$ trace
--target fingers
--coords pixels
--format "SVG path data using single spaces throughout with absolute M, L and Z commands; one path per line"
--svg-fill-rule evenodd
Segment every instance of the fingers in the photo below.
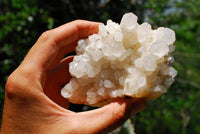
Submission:
M 57 104 L 65 108 L 69 107 L 68 106 L 68 103 L 66 99 L 64 99 L 61 95 L 60 90 L 63 86 L 64 85 L 70 80 L 71 76 L 69 72 L 69 63 L 73 60 L 73 56 L 65 58 L 59 65 L 58 65 L 48 73 L 46 78 L 47 78 L 43 86 L 44 92 L 49 98 Z
M 40 69 L 42 71 L 50 69 L 58 63 L 60 62 L 59 60 L 67 53 L 73 51 L 77 43 L 77 42 L 80 38 L 84 38 L 90 35 L 98 32 L 98 27 L 99 23 L 86 21 L 80 20 L 76 21 L 74 21 L 61 26 L 52 30 L 46 32 L 42 34 L 36 43 L 29 52 L 26 57 L 23 63 L 24 64 L 28 63 L 29 64 L 31 63 L 32 68 L 36 69 Z
M 91 111 L 87 112 L 79 113 L 77 117 L 77 122 L 82 125 L 80 126 L 78 126 L 80 130 L 83 129 L 84 129 L 85 132 L 89 132 L 87 131 L 90 130 L 90 133 L 98 133 L 100 132 L 105 133 L 110 131 L 118 127 L 124 123 L 130 116 L 144 110 L 146 104 L 145 101 L 138 101 L 134 102 L 131 100 L 126 100 L 124 101 L 119 102 L 114 102 L 108 105 L 103 107 L 96 110 Z M 84 120 L 84 123 L 83 124 L 79 122 L 83 122 Z

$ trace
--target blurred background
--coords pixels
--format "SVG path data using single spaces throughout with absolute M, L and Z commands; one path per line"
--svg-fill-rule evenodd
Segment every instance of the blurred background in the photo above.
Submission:
M 145 110 L 134 117 L 135 131 L 138 134 L 200 134 L 200 98 L 199 100 L 200 94 L 200 0 L 0 0 L 0 94 L 1 116 L 2 112 L 4 97 L 4 88 L 7 77 L 20 63 L 23 59 L 27 52 L 41 34 L 43 32 L 76 19 L 82 19 L 101 22 L 105 23 L 109 19 L 119 23 L 124 13 L 129 12 L 133 12 L 138 16 L 140 24 L 145 21 L 150 23 L 155 28 L 162 26 L 172 28 L 176 33 L 176 49 L 173 55 L 175 58 L 174 68 L 179 72 L 175 82 L 169 89 L 167 93 L 155 100 L 149 101 Z M 113 134 L 122 133 L 126 134 L 131 133 L 133 124 L 133 119 L 119 129 L 112 132 Z M 82 111 L 90 108 L 80 105 L 71 105 L 71 109 L 75 111 Z

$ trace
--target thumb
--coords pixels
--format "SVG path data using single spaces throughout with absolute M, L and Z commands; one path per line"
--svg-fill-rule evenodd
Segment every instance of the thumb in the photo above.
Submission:
M 121 125 L 132 115 L 142 111 L 143 110 L 144 110 L 146 104 L 145 101 L 141 100 L 139 101 L 135 101 L 128 99 L 125 100 L 113 102 L 101 108 L 94 110 L 86 112 L 78 113 L 77 118 L 79 123 L 77 123 L 77 124 L 81 124 L 81 126 L 78 126 L 79 130 L 82 129 L 83 132 L 92 133 L 104 133 L 104 134 L 113 130 Z M 82 123 L 79 122 L 84 122 Z

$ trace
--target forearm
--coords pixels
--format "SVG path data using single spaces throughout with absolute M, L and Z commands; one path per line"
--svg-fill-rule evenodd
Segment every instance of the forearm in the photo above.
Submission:
M 46 109 L 41 108 L 44 102 L 37 102 L 40 101 L 33 97 L 28 97 L 28 98 L 20 96 L 16 94 L 12 94 L 10 97 L 7 93 L 5 95 L 4 108 L 3 112 L 1 130 L 1 134 L 32 134 L 49 133 L 44 131 L 48 131 L 47 127 L 48 128 L 50 129 L 57 122 L 53 119 L 57 115 L 53 115 L 53 113 L 46 108 Z
M 28 102 L 25 98 L 23 99 L 19 97 L 16 97 L 16 95 L 13 95 L 9 97 L 8 96 L 7 92 L 5 95 L 4 107 L 2 119 L 1 132 L 1 134 L 15 134 L 26 133 L 30 133 L 30 134 L 34 131 L 33 130 L 37 131 L 37 130 L 34 126 L 32 122 L 32 125 L 29 118 L 28 120 L 28 112 L 31 112 L 25 110 L 29 107 L 26 106 L 28 106 Z M 32 115 L 32 119 L 34 116 L 35 115 Z M 28 107 L 26 108 L 24 107 Z

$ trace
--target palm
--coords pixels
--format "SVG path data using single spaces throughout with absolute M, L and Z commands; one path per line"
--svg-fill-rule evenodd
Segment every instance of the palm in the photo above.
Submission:
M 59 105 L 65 108 L 67 108 L 69 103 L 68 102 L 67 100 L 62 97 L 60 91 L 63 86 L 64 85 L 68 82 L 71 77 L 69 73 L 69 62 L 73 61 L 72 60 L 72 57 L 70 57 L 64 60 L 54 68 L 47 73 L 46 78 L 44 89 L 44 93 L 53 101 Z

